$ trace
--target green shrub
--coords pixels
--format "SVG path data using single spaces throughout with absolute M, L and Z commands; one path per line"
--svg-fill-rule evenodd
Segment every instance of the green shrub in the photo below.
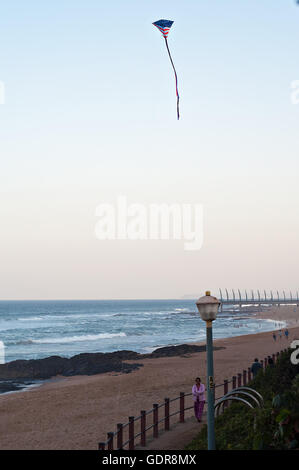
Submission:
M 248 385 L 258 391 L 264 397 L 264 408 L 258 408 L 252 409 L 241 403 L 232 403 L 215 421 L 216 448 L 220 450 L 251 450 L 274 449 L 299 449 L 299 366 L 293 365 L 290 361 L 290 351 L 281 354 L 274 367 L 267 367 L 265 371 L 260 370 L 255 378 Z M 188 450 L 207 449 L 207 427 L 205 426 L 199 434 L 186 448 Z

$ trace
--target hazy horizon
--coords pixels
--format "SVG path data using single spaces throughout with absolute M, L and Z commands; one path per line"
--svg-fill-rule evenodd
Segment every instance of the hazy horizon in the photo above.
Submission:
M 197 295 L 185 294 L 180 297 L 176 297 L 146 298 L 141 297 L 131 298 L 48 298 L 14 299 L 4 298 L 0 299 L 0 302 L 45 302 L 49 301 L 66 302 L 103 301 L 121 301 L 145 301 L 176 300 L 178 301 L 191 300 L 189 301 L 196 300 L 201 296 L 205 295 L 206 290 L 201 290 Z M 209 291 L 211 295 L 216 297 L 220 299 L 220 295 L 219 291 Z M 273 290 L 273 300 L 277 299 L 277 290 Z M 264 291 L 260 289 L 261 301 L 263 301 L 264 297 Z M 238 290 L 235 290 L 236 302 L 238 302 L 239 298 Z M 249 302 L 251 299 L 251 289 L 247 291 Z M 229 290 L 229 300 L 233 299 L 232 290 Z M 241 292 L 241 299 L 244 300 L 245 298 L 245 290 Z M 253 291 L 255 295 L 254 299 L 256 300 L 258 297 L 257 289 Z M 283 298 L 283 292 L 280 288 L 279 292 L 280 296 L 279 299 Z M 270 300 L 271 293 L 267 290 L 267 300 Z M 287 299 L 290 299 L 290 293 L 287 291 L 285 294 Z M 227 299 L 225 291 L 222 291 L 223 299 Z M 297 296 L 293 296 L 293 301 L 297 300 Z M 297 292 L 292 292 L 292 295 L 297 295 Z

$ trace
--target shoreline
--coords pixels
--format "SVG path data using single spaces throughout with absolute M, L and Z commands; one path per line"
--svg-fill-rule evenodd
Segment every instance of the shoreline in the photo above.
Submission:
M 273 332 L 278 330 L 270 330 L 272 331 L 252 333 L 235 336 L 220 338 L 214 338 L 213 341 L 214 349 L 213 347 L 214 355 L 217 350 L 225 349 L 225 346 L 232 340 L 240 340 L 243 338 L 249 339 L 254 339 L 255 337 L 269 335 L 272 337 Z M 102 375 L 111 376 L 121 376 L 124 372 L 111 371 L 103 374 L 85 375 L 75 375 L 71 377 L 63 376 L 54 376 L 44 381 L 37 387 L 41 388 L 49 386 L 53 383 L 68 381 L 73 382 L 84 378 Z M 294 335 L 292 339 L 299 339 L 299 323 L 297 327 L 296 325 L 291 326 L 287 325 L 290 334 L 287 342 L 284 336 L 280 339 L 277 339 L 275 343 L 273 341 L 273 346 L 280 344 L 282 348 L 285 348 L 288 343 L 289 345 L 293 333 Z M 168 348 L 192 347 L 192 346 L 205 348 L 196 354 L 201 354 L 205 352 L 206 341 L 202 341 L 200 342 L 194 342 L 171 346 Z M 163 356 L 166 358 L 171 358 L 188 357 L 196 353 L 187 350 L 185 353 L 179 353 L 169 356 Z M 152 353 L 141 355 L 146 357 L 140 358 L 141 362 L 148 360 L 158 360 L 162 356 L 150 357 Z M 127 363 L 134 362 L 133 360 L 126 360 Z M 169 347 L 163 347 L 156 350 L 165 349 Z M 292 325 L 292 321 L 288 324 Z M 134 371 L 130 371 L 130 373 L 134 373 Z M 28 392 L 33 389 L 28 389 Z M 21 393 L 22 389 L 18 392 Z M 115 352 L 121 352 L 120 350 Z M 4 394 L 0 394 L 1 397 Z M 141 363 L 140 367 L 142 367 Z

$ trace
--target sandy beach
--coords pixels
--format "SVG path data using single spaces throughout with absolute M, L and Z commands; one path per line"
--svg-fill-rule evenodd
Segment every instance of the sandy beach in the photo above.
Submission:
M 181 392 L 190 393 L 195 376 L 201 376 L 205 383 L 206 361 L 205 352 L 190 355 L 142 360 L 143 367 L 128 374 L 110 373 L 88 376 L 79 376 L 67 378 L 58 377 L 36 389 L 0 396 L 0 449 L 97 449 L 98 442 L 105 440 L 107 432 L 116 430 L 117 422 L 128 422 L 128 416 L 138 416 L 141 410 L 147 410 L 152 408 L 153 403 L 162 403 L 165 397 L 174 398 Z M 214 352 L 215 370 L 215 383 L 222 383 L 224 379 L 229 379 L 250 366 L 255 357 L 262 359 L 287 347 L 294 338 L 299 338 L 298 309 L 293 306 L 274 307 L 264 312 L 255 313 L 258 318 L 269 318 L 279 321 L 287 321 L 290 333 L 288 341 L 284 336 L 274 341 L 271 332 L 254 334 L 224 339 L 215 340 L 215 346 L 223 348 Z

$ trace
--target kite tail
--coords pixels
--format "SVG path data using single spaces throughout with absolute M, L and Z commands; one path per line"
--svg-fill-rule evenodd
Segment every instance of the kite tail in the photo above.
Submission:
M 176 88 L 177 102 L 177 117 L 178 121 L 180 117 L 179 110 L 179 101 L 178 84 L 177 75 L 175 67 L 172 59 L 168 45 L 167 39 L 168 38 L 164 37 L 168 53 L 172 66 L 174 71 L 176 84 Z

